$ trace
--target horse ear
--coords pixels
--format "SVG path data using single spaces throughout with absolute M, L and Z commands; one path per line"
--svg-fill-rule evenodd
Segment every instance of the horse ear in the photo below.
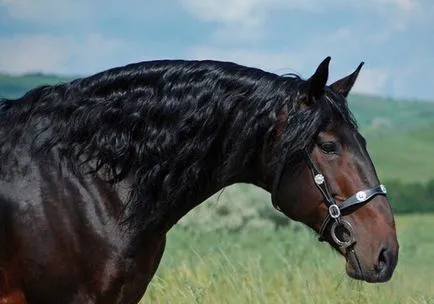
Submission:
M 311 104 L 318 100 L 324 93 L 326 84 L 328 79 L 329 69 L 329 63 L 332 57 L 328 56 L 322 61 L 318 67 L 315 72 L 307 81 L 307 91 L 309 100 L 308 103 Z
M 337 81 L 330 85 L 331 89 L 337 93 L 342 95 L 345 97 L 347 97 L 355 82 L 361 69 L 365 62 L 361 62 L 355 71 L 351 74 Z

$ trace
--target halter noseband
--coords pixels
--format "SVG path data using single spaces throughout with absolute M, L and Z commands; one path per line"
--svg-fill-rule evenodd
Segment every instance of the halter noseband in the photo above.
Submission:
M 324 176 L 315 164 L 309 153 L 305 150 L 306 158 L 315 184 L 322 194 L 324 199 L 324 202 L 328 208 L 328 214 L 322 222 L 319 232 L 319 240 L 324 242 L 324 238 L 326 229 L 332 220 L 334 220 L 330 231 L 333 241 L 339 246 L 343 248 L 348 248 L 356 242 L 351 224 L 343 218 L 342 212 L 352 207 L 366 203 L 374 197 L 378 195 L 386 195 L 387 193 L 386 187 L 382 184 L 360 191 L 348 198 L 341 204 L 337 205 L 334 197 L 330 193 L 329 188 Z M 273 188 L 272 199 L 273 206 L 278 210 L 281 211 L 276 202 L 276 197 L 278 188 L 283 170 L 283 165 L 278 171 L 277 179 Z M 348 239 L 342 239 L 336 234 L 336 229 L 340 227 L 344 228 L 348 234 Z

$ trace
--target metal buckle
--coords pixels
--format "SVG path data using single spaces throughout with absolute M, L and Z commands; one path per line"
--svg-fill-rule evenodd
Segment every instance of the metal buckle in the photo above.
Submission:
M 334 204 L 330 205 L 329 210 L 329 212 L 330 216 L 334 219 L 338 219 L 336 218 L 340 217 L 341 213 L 338 205 Z
M 332 238 L 337 245 L 345 249 L 352 245 L 356 242 L 354 236 L 353 229 L 351 225 L 347 220 L 343 219 L 342 219 L 338 222 L 334 222 L 332 226 L 330 231 Z M 336 230 L 338 227 L 342 227 L 346 229 L 347 230 L 349 235 L 349 239 L 347 240 L 341 240 L 336 234 Z

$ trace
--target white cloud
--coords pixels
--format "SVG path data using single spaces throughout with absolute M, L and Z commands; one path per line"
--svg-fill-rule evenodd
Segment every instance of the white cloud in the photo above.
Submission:
M 260 14 L 257 10 L 258 5 L 261 6 L 261 0 L 223 0 L 219 1 L 211 0 L 182 0 L 182 2 L 189 11 L 198 18 L 204 21 L 226 23 L 241 23 L 247 25 L 257 24 L 260 18 Z M 263 1 L 265 5 L 271 1 Z
M 94 33 L 86 36 L 79 40 L 69 36 L 37 35 L 23 35 L 10 38 L 0 38 L 0 71 L 16 74 L 31 72 L 60 73 L 86 74 L 96 72 L 102 69 L 111 67 L 115 64 L 126 64 L 128 60 L 139 60 L 138 54 L 133 52 L 134 48 L 131 44 L 121 40 L 102 37 L 100 34 Z M 119 58 L 123 59 L 121 63 Z
M 410 11 L 416 8 L 420 4 L 418 0 L 371 0 L 374 4 L 381 5 L 391 5 L 396 7 L 402 10 L 406 11 Z
M 286 0 L 180 0 L 184 8 L 198 19 L 207 22 L 215 23 L 220 26 L 216 30 L 212 37 L 218 42 L 251 41 L 265 36 L 265 31 L 263 31 L 263 26 L 273 11 L 290 10 L 302 10 L 315 11 L 319 6 L 315 6 L 316 0 L 294 0 L 290 1 Z
M 65 64 L 69 57 L 72 49 L 75 49 L 74 41 L 69 37 L 63 37 L 55 39 L 48 35 L 28 35 L 24 36 L 7 38 L 0 38 L 0 70 L 12 73 L 20 73 L 32 71 L 58 72 L 64 70 Z
M 344 28 L 340 28 L 335 31 L 330 33 L 330 35 L 327 35 L 327 40 L 328 40 L 333 43 L 352 40 L 353 38 L 354 33 L 352 32 L 350 28 L 346 27 L 342 27 Z
M 201 20 L 209 22 L 228 23 L 234 23 L 246 25 L 258 24 L 264 21 L 268 14 L 273 11 L 280 11 L 284 10 L 292 12 L 298 11 L 313 12 L 326 12 L 343 6 L 356 9 L 365 8 L 370 8 L 375 10 L 384 8 L 390 10 L 391 8 L 409 12 L 414 10 L 421 6 L 420 1 L 416 0 L 366 0 L 362 1 L 332 0 L 327 1 L 319 0 L 181 0 L 181 2 L 187 10 Z
M 90 8 L 90 2 L 83 0 L 36 0 L 38 1 L 30 0 L 0 0 L 0 5 L 5 7 L 10 17 L 16 20 L 39 24 L 59 25 L 59 23 L 66 23 L 73 20 L 90 18 L 92 11 Z
M 187 10 L 201 20 L 210 22 L 229 23 L 234 23 L 246 25 L 256 25 L 264 21 L 268 13 L 275 10 L 300 10 L 315 11 L 321 7 L 322 1 L 314 0 L 229 0 L 181 0 L 181 2 Z
M 382 66 L 364 67 L 355 86 L 356 91 L 374 94 L 383 92 L 385 87 L 399 95 L 409 91 L 415 91 L 413 85 L 417 76 L 428 71 L 402 73 L 409 65 L 412 56 L 419 63 L 425 55 L 424 68 L 433 62 L 424 49 L 429 49 L 433 41 L 426 30 L 420 32 L 420 45 L 411 46 L 422 50 L 401 58 L 398 71 L 394 70 L 386 52 L 393 52 L 390 48 L 406 42 L 406 35 L 417 34 L 419 29 L 431 28 L 434 11 L 434 1 L 424 0 L 368 0 L 362 1 L 328 0 L 181 0 L 175 5 L 173 0 L 151 2 L 134 0 L 129 0 L 106 3 L 102 0 L 0 0 L 1 16 L 6 16 L 10 26 L 19 25 L 21 30 L 33 26 L 46 32 L 35 34 L 21 34 L 13 36 L 8 32 L 0 36 L 0 70 L 15 73 L 34 71 L 57 73 L 89 74 L 107 68 L 149 58 L 145 54 L 154 54 L 151 59 L 188 57 L 192 59 L 211 59 L 227 60 L 264 69 L 279 74 L 294 72 L 306 78 L 313 72 L 319 62 L 327 55 L 333 56 L 330 70 L 331 78 L 339 78 L 351 66 L 356 66 L 362 59 L 368 63 L 382 62 Z M 165 16 L 162 20 L 176 24 L 178 16 L 186 17 L 177 11 L 180 5 L 192 15 L 200 28 L 202 22 L 208 23 L 207 27 L 197 32 L 189 28 L 188 39 L 175 39 L 165 47 L 167 41 L 172 40 L 169 35 L 179 35 L 166 32 L 166 23 L 159 22 L 158 16 Z M 108 37 L 100 33 L 110 32 L 116 35 L 142 23 L 156 27 L 156 33 L 163 28 L 163 34 L 156 38 L 129 32 L 129 42 L 124 36 Z M 310 23 L 309 30 L 301 31 L 292 25 L 285 28 L 282 24 L 291 25 L 291 17 L 299 13 L 305 22 Z M 280 20 L 278 29 L 272 21 L 276 14 L 288 16 L 288 20 Z M 356 13 L 358 17 L 348 22 L 340 18 L 341 12 L 349 12 L 348 19 Z M 337 18 L 333 23 L 323 24 L 322 19 Z M 145 49 L 149 42 L 155 49 Z M 168 14 L 162 14 L 170 9 L 174 9 Z
M 304 67 L 303 62 L 299 56 L 293 53 L 284 51 L 278 52 L 262 51 L 240 48 L 229 49 L 204 46 L 200 46 L 189 49 L 188 56 L 192 59 L 211 59 L 225 61 L 231 61 L 248 66 L 260 68 L 267 71 L 278 74 L 291 73 L 301 74 L 300 72 Z
M 389 74 L 386 70 L 382 69 L 370 68 L 362 68 L 357 80 L 352 90 L 354 92 L 370 94 L 374 95 L 382 92 L 389 79 Z
M 281 52 L 257 51 L 246 49 L 233 49 L 231 50 L 203 46 L 190 49 L 189 56 L 194 59 L 213 59 L 217 60 L 230 61 L 249 66 L 261 68 L 267 71 L 281 75 L 285 73 L 295 73 L 306 79 L 311 76 L 317 66 L 323 58 L 319 57 L 304 56 L 301 52 L 295 53 L 289 52 Z M 355 85 L 352 91 L 360 93 L 373 94 L 381 93 L 389 80 L 389 73 L 386 69 L 366 68 L 364 67 L 360 73 Z M 330 68 L 333 71 L 335 65 L 341 65 L 338 59 L 332 61 Z M 347 75 L 339 75 L 336 79 L 343 77 Z M 329 83 L 333 82 L 330 76 Z M 336 72 L 330 73 L 336 76 Z M 312 62 L 317 59 L 317 62 Z
M 288 18 L 295 13 L 299 12 L 310 13 L 329 13 L 337 8 L 346 8 L 353 11 L 360 10 L 366 10 L 366 16 L 380 14 L 384 22 L 384 26 L 379 31 L 373 41 L 384 42 L 389 39 L 394 32 L 405 29 L 411 21 L 417 20 L 420 16 L 422 5 L 420 0 L 370 0 L 358 1 L 336 0 L 322 1 L 324 0 L 181 0 L 184 8 L 199 20 L 212 23 L 216 23 L 217 27 L 212 36 L 214 42 L 231 44 L 234 42 L 248 42 L 258 40 L 266 37 L 266 31 L 263 30 L 269 19 L 273 18 L 274 12 L 288 12 Z M 314 14 L 310 18 L 315 18 Z M 369 35 L 372 33 L 363 33 Z

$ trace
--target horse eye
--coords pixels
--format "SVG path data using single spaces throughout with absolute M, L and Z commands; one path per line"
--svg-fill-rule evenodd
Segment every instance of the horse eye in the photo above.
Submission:
M 326 153 L 337 153 L 337 147 L 336 143 L 332 142 L 324 142 L 326 143 L 321 143 L 320 146 L 321 150 L 322 150 Z

